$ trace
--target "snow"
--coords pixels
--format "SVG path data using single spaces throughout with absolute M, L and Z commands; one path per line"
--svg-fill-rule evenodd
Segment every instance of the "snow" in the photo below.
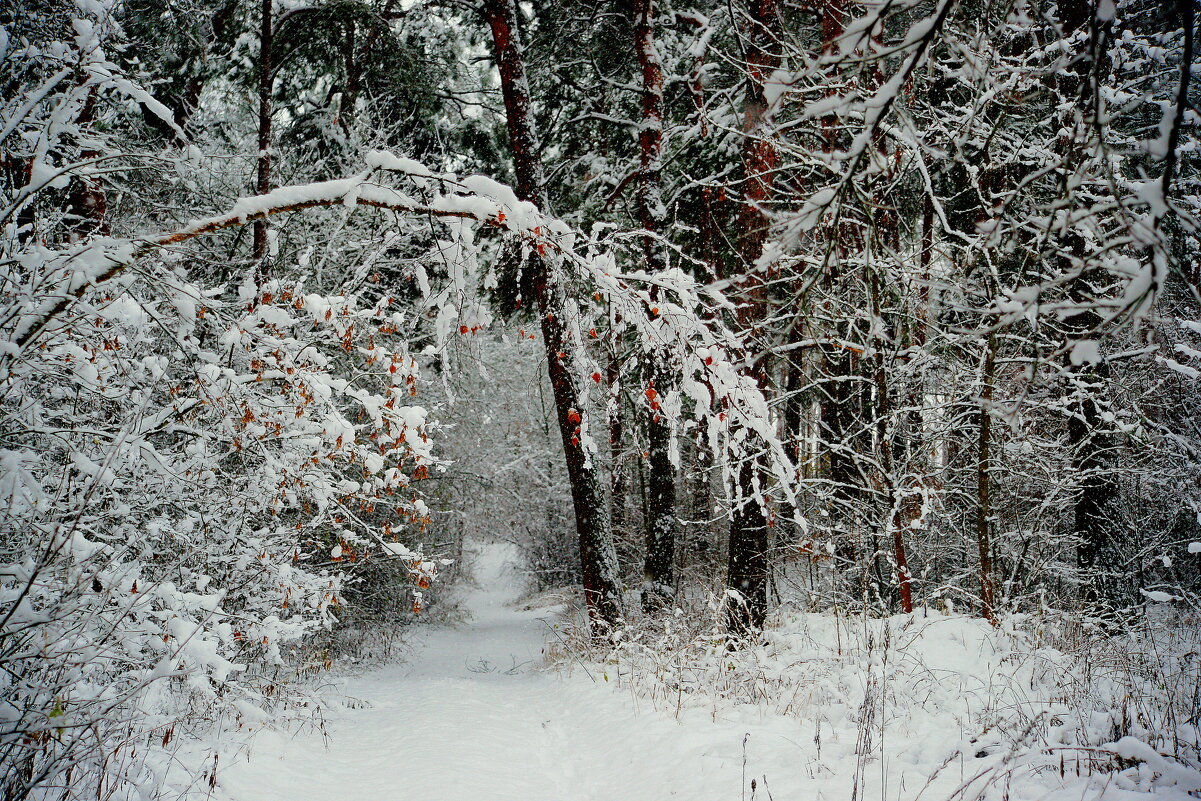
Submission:
M 1201 789 L 1201 777 L 1197 772 L 1166 759 L 1147 744 L 1130 736 L 1125 736 L 1105 748 L 1125 759 L 1143 762 L 1162 775 L 1161 784 L 1175 787 L 1184 793 Z
M 1190 378 L 1201 378 L 1201 371 L 1188 365 L 1182 364 L 1173 359 L 1166 357 L 1159 357 L 1160 362 L 1170 369 L 1180 374 Z
M 419 556 L 402 544 L 394 542 L 388 542 L 383 544 L 384 549 L 391 554 L 406 559 L 415 559 Z
M 1070 353 L 1070 360 L 1073 365 L 1092 364 L 1098 363 L 1102 361 L 1102 357 L 1100 353 L 1100 342 L 1092 339 L 1083 339 L 1075 342 L 1072 346 Z
M 367 153 L 365 157 L 366 164 L 369 168 L 400 172 L 419 178 L 433 178 L 437 177 L 430 169 L 420 162 L 385 151 L 379 150 L 374 150 Z
M 594 671 L 594 681 L 581 673 L 565 677 L 539 668 L 557 609 L 515 609 L 520 583 L 511 567 L 516 555 L 508 545 L 475 546 L 474 569 L 480 585 L 465 602 L 472 621 L 460 628 L 432 628 L 409 663 L 376 670 L 348 680 L 344 690 L 349 705 L 327 719 L 328 749 L 319 734 L 291 736 L 265 730 L 256 737 L 249 757 L 222 769 L 219 783 L 228 801 L 307 801 L 435 798 L 439 801 L 580 801 L 584 800 L 663 801 L 674 797 L 691 801 L 727 801 L 740 795 L 743 737 L 749 732 L 748 755 L 774 754 L 778 766 L 794 747 L 789 740 L 804 736 L 795 726 L 694 722 L 686 726 L 613 688 L 612 677 Z
M 751 779 L 778 799 L 876 798 L 948 798 L 965 789 L 983 794 L 1001 776 L 1015 799 L 1179 797 L 1201 787 L 1201 775 L 1132 736 L 1114 738 L 1114 712 L 1083 710 L 1077 724 L 1051 687 L 1071 668 L 1066 655 L 970 617 L 929 612 L 868 622 L 828 615 L 792 615 L 767 631 L 764 645 L 733 658 L 717 647 L 709 666 L 693 652 L 661 662 L 654 677 L 633 680 L 627 658 L 584 665 L 572 657 L 570 671 L 554 672 L 541 666 L 546 650 L 557 645 L 559 607 L 520 607 L 515 549 L 505 544 L 476 544 L 466 554 L 479 584 L 464 601 L 471 620 L 459 628 L 430 627 L 408 663 L 377 669 L 345 680 L 343 705 L 326 718 L 327 741 L 316 733 L 291 736 L 267 729 L 258 733 L 248 757 L 224 765 L 219 784 L 223 801 L 322 801 L 326 799 L 487 801 L 727 801 L 748 795 Z M 1079 749 L 1111 752 L 1137 764 L 1129 779 L 1103 774 L 1079 776 L 1075 753 Z M 1047 750 L 1017 751 L 1007 739 L 1010 713 L 1019 721 L 1047 719 Z M 698 691 L 710 666 L 722 688 Z M 744 679 L 747 687 L 774 687 L 770 699 L 739 688 Z M 864 736 L 882 738 L 861 755 Z M 1067 777 L 1060 772 L 1061 751 L 1069 757 Z M 686 689 L 661 692 L 670 682 Z

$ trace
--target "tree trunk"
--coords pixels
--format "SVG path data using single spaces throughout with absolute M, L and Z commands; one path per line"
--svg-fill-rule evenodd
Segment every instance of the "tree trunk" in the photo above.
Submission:
M 627 483 L 627 473 L 623 443 L 624 435 L 624 423 L 620 382 L 620 362 L 615 332 L 611 332 L 611 350 L 606 371 L 606 379 L 609 395 L 608 419 L 610 451 L 610 511 L 612 532 L 615 538 L 622 538 L 626 529 Z
M 386 29 L 386 23 L 370 25 L 361 48 L 357 43 L 357 22 L 354 17 L 347 17 L 343 59 L 346 76 L 345 85 L 339 107 L 338 120 L 345 131 L 349 132 L 357 118 L 357 103 L 362 87 L 362 79 L 366 62 L 375 49 L 380 31 Z M 391 19 L 397 0 L 388 0 L 379 14 L 379 20 L 386 21 Z
M 258 141 L 256 192 L 261 195 L 270 192 L 270 176 L 271 164 L 270 151 L 272 135 L 271 127 L 271 107 L 273 28 L 273 0 L 261 0 L 260 52 L 259 56 Z M 256 283 L 261 284 L 265 277 L 264 261 L 268 253 L 267 222 L 265 217 L 254 222 L 253 229 L 253 259 L 256 263 Z
M 1071 398 L 1067 425 L 1071 456 L 1071 469 L 1079 479 L 1079 488 L 1073 504 L 1071 521 L 1077 544 L 1076 560 L 1079 576 L 1081 601 L 1095 610 L 1116 593 L 1112 578 L 1105 571 L 1111 545 L 1108 534 L 1107 504 L 1119 489 L 1108 473 L 1108 452 L 1113 445 L 1112 436 L 1102 431 L 1101 408 L 1098 398 L 1103 391 L 1108 372 L 1107 365 L 1068 365 L 1067 369 Z
M 864 394 L 859 387 L 858 354 L 837 339 L 850 339 L 836 330 L 831 343 L 821 348 L 824 376 L 820 415 L 820 429 L 826 445 L 826 476 L 831 486 L 831 502 L 828 510 L 829 520 L 837 520 L 833 553 L 837 582 L 850 593 L 865 589 L 871 560 L 860 548 L 861 519 L 858 513 L 861 485 L 855 453 L 861 436 L 859 422 L 865 418 L 858 403 Z M 853 236 L 849 226 L 841 225 L 828 233 L 830 241 L 824 244 L 833 250 L 823 277 L 827 294 L 833 298 L 847 291 L 842 263 Z M 845 11 L 843 0 L 823 0 L 820 6 L 821 50 L 822 57 L 831 57 L 837 49 L 837 40 L 843 35 Z M 840 147 L 841 128 L 835 115 L 824 115 L 820 121 L 823 152 L 833 155 Z M 829 89 L 831 96 L 838 90 Z
M 872 361 L 875 374 L 876 396 L 876 441 L 890 508 L 886 520 L 886 528 L 891 530 L 893 559 L 901 611 L 908 614 L 913 611 L 912 590 L 904 534 L 912 508 L 909 500 L 913 495 L 908 478 L 912 474 L 905 470 L 910 443 L 902 425 L 889 425 L 889 417 L 897 413 L 893 408 L 894 388 L 889 380 L 885 349 L 891 340 L 894 352 L 898 354 L 907 349 L 907 325 L 894 316 L 894 335 L 876 345 Z M 874 199 L 875 210 L 872 219 L 873 230 L 868 231 L 884 256 L 900 253 L 901 233 L 897 212 L 887 195 L 887 189 L 895 180 L 895 161 L 889 158 L 887 140 L 881 131 L 876 131 L 874 139 L 879 157 L 890 166 L 876 180 L 872 191 L 880 195 Z M 879 269 L 869 265 L 872 310 L 873 318 L 884 321 L 887 304 L 884 298 L 885 286 Z M 878 92 L 884 81 L 881 63 L 877 62 L 871 74 L 870 89 Z M 883 48 L 881 31 L 877 30 L 872 33 L 873 46 Z
M 343 43 L 343 61 L 346 78 L 339 102 L 337 121 L 344 131 L 349 132 L 353 124 L 361 78 L 361 61 L 356 58 L 357 22 L 352 18 L 347 20 Z
M 775 50 L 779 45 L 779 13 L 774 0 L 752 0 L 748 5 L 750 23 L 747 52 L 747 87 L 743 145 L 744 191 L 739 215 L 740 253 L 746 269 L 745 295 L 738 313 L 740 327 L 751 339 L 757 335 L 766 314 L 766 287 L 759 262 L 764 250 L 769 222 L 766 208 L 774 196 L 774 182 L 778 156 L 774 141 L 763 131 L 767 115 L 766 82 L 781 63 Z M 766 614 L 768 577 L 767 558 L 769 520 L 765 494 L 769 473 L 762 454 L 750 456 L 739 466 L 737 481 L 738 506 L 731 519 L 727 585 L 739 595 L 728 607 L 728 624 L 731 636 L 744 639 L 761 629 Z M 766 393 L 770 369 L 766 353 L 752 354 L 753 374 Z
M 921 516 L 923 499 L 922 487 L 929 485 L 928 446 L 923 453 L 923 419 L 919 409 L 923 401 L 924 387 L 920 376 L 914 376 L 905 392 L 904 425 L 899 426 L 892 451 L 894 465 L 900 465 L 904 472 L 901 480 L 892 523 L 894 534 L 894 551 L 900 588 L 902 612 L 911 612 L 913 608 L 912 574 L 909 567 L 904 540 L 904 535 Z M 929 273 L 933 243 L 933 204 L 928 194 L 924 199 L 921 225 L 919 263 L 920 273 L 915 318 L 909 335 L 910 341 L 919 348 L 926 344 L 929 294 Z
M 907 445 L 898 425 L 890 435 L 888 419 L 893 412 L 890 402 L 891 394 L 882 342 L 872 357 L 875 383 L 876 406 L 875 410 L 876 436 L 883 482 L 888 492 L 889 510 L 887 526 L 891 531 L 893 559 L 901 611 L 907 614 L 913 610 L 911 585 L 904 540 L 906 485 L 898 470 L 903 469 Z M 878 273 L 873 271 L 869 279 L 873 317 L 882 320 L 881 283 Z M 881 596 L 886 591 L 881 586 Z M 891 608 L 891 597 L 887 602 Z
M 586 604 L 593 637 L 600 637 L 619 621 L 621 602 L 616 559 L 600 475 L 595 460 L 588 457 L 580 437 L 583 410 L 575 366 L 579 358 L 575 342 L 565 329 L 567 297 L 550 262 L 538 256 L 532 256 L 530 265 L 551 382 L 575 512 Z M 482 9 L 492 34 L 506 112 L 507 126 L 517 180 L 517 196 L 549 211 L 536 133 L 533 124 L 527 80 L 514 0 L 486 0 Z
M 835 569 L 840 572 L 839 585 L 845 587 L 849 583 L 853 588 L 861 583 L 857 575 L 860 560 L 856 506 L 859 485 L 854 455 L 854 423 L 857 416 L 854 355 L 838 342 L 823 347 L 823 396 L 820 408 L 820 430 L 825 442 L 826 459 L 825 474 L 830 485 L 831 502 L 828 511 L 830 521 L 836 521 L 834 548 Z M 831 287 L 838 285 L 833 265 L 827 278 Z
M 732 515 L 728 560 L 728 588 L 736 593 L 736 597 L 728 598 L 727 624 L 732 638 L 744 638 L 752 636 L 763 628 L 767 607 L 768 561 L 768 519 L 761 490 L 757 491 L 756 480 L 765 475 L 765 467 L 759 458 L 751 458 L 740 464 L 737 481 L 742 499 Z
M 642 598 L 644 611 L 651 612 L 667 606 L 674 592 L 674 559 L 677 519 L 674 466 L 670 458 L 672 439 L 671 427 L 658 411 L 656 398 L 672 388 L 668 354 L 657 348 L 650 352 L 647 374 L 649 399 L 648 420 L 649 504 L 646 525 L 646 552 Z M 640 159 L 637 194 L 638 218 L 644 231 L 643 252 L 646 272 L 654 274 L 666 268 L 666 258 L 659 240 L 665 213 L 661 190 L 661 163 L 663 120 L 663 72 L 655 41 L 655 0 L 632 0 L 631 9 L 636 52 L 641 71 L 642 116 L 639 131 Z M 652 287 L 652 300 L 659 300 L 659 287 Z
M 799 469 L 804 463 L 804 422 L 805 414 L 804 405 L 808 400 L 807 394 L 802 391 L 805 383 L 805 378 L 800 361 L 804 356 L 798 355 L 787 360 L 783 366 L 783 390 L 784 396 L 782 405 L 781 436 L 786 452 Z M 791 504 L 779 514 L 782 540 L 791 545 L 797 544 L 802 534 L 800 527 L 795 522 L 798 510 L 795 504 Z
M 990 333 L 987 338 L 985 355 L 981 379 L 981 395 L 979 411 L 977 477 L 977 501 L 976 530 L 979 559 L 982 617 L 995 624 L 995 599 L 992 564 L 990 529 L 991 503 L 990 499 L 991 479 L 990 472 L 991 450 L 991 411 L 996 351 L 996 334 Z
M 1076 556 L 1081 600 L 1096 611 L 1112 595 L 1113 583 L 1103 572 L 1110 547 L 1106 505 L 1119 489 L 1106 473 L 1107 453 L 1112 446 L 1112 437 L 1101 431 L 1101 399 L 1109 373 L 1108 364 L 1074 363 L 1068 358 L 1065 364 L 1067 392 L 1071 393 L 1067 431 L 1071 449 L 1072 469 L 1081 484 L 1073 505 L 1071 524 L 1078 544 Z M 1070 112 L 1083 114 L 1085 124 L 1089 124 L 1095 108 L 1094 76 L 1109 65 L 1096 63 L 1099 58 L 1107 61 L 1105 43 L 1111 23 L 1095 17 L 1092 3 L 1082 0 L 1065 0 L 1059 11 L 1065 39 L 1087 27 L 1090 33 L 1089 40 L 1069 68 L 1058 79 L 1064 95 L 1075 95 L 1076 104 Z M 1068 343 L 1097 336 L 1103 321 L 1095 306 L 1092 283 L 1086 272 L 1075 279 L 1068 286 L 1068 296 L 1077 311 L 1065 317 L 1065 332 Z M 1087 259 L 1086 244 L 1079 234 L 1069 230 L 1061 247 L 1060 268 L 1065 273 L 1076 269 L 1075 262 Z M 1074 155 L 1065 148 L 1064 161 L 1069 164 Z
M 65 210 L 69 216 L 72 239 L 82 239 L 95 234 L 108 234 L 108 226 L 106 221 L 107 209 L 107 199 L 103 186 L 97 177 L 83 177 L 76 175 L 71 178 L 65 205 Z M 95 122 L 96 98 L 96 89 L 90 89 L 80 114 L 76 119 L 76 124 L 85 130 Z M 99 156 L 99 152 L 86 147 L 80 153 L 81 160 L 90 160 Z

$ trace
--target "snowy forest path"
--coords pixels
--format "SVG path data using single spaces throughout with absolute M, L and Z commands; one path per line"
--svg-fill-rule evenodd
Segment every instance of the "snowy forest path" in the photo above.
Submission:
M 511 607 L 519 592 L 510 564 L 514 554 L 503 544 L 478 547 L 473 565 L 478 586 L 464 602 L 472 618 L 465 626 L 432 628 L 406 663 L 380 669 L 349 680 L 347 696 L 365 702 L 361 708 L 340 709 L 331 715 L 328 743 L 316 734 L 293 737 L 269 733 L 258 736 L 249 756 L 221 770 L 221 784 L 230 801 L 406 801 L 411 798 L 450 801 L 658 801 L 675 797 L 699 801 L 738 798 L 740 790 L 741 731 L 699 732 L 646 705 L 639 711 L 629 695 L 581 675 L 564 677 L 536 670 L 549 629 L 548 610 L 519 610 Z

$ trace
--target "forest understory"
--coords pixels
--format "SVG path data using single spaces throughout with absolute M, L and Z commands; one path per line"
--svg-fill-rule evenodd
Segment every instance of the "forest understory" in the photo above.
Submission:
M 0 5 L 0 801 L 287 801 L 393 798 L 698 801 L 1060 801 L 1201 798 L 1201 89 L 1194 0 L 11 0 Z
M 1015 618 L 996 628 L 972 616 L 929 610 L 883 618 L 780 611 L 768 624 L 762 646 L 730 653 L 714 620 L 676 618 L 632 627 L 617 646 L 597 649 L 577 637 L 584 622 L 579 595 L 566 590 L 528 595 L 521 551 L 509 543 L 466 543 L 469 575 L 455 594 L 456 623 L 419 629 L 402 661 L 336 671 L 317 694 L 325 709 L 318 727 L 283 728 L 270 724 L 225 730 L 221 736 L 183 746 L 172 780 L 185 785 L 206 774 L 205 748 L 222 753 L 214 787 L 197 794 L 230 801 L 346 798 L 541 799 L 849 799 L 968 799 L 1192 798 L 1201 785 L 1194 741 L 1176 743 L 1181 760 L 1165 759 L 1147 746 L 1194 712 L 1196 626 L 1163 609 L 1138 640 L 1090 640 L 1065 621 Z M 1132 655 L 1157 653 L 1155 662 Z

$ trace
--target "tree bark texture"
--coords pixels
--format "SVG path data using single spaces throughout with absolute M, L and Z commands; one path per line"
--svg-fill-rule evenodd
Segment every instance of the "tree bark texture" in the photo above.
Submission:
M 653 345 L 648 357 L 647 375 L 649 407 L 647 411 L 649 494 L 642 603 L 645 611 L 650 612 L 668 605 L 674 593 L 674 557 L 678 520 L 676 507 L 675 468 L 671 460 L 672 433 L 670 425 L 659 412 L 656 398 L 669 390 L 672 383 L 668 354 Z M 661 179 L 663 124 L 663 70 L 656 44 L 656 0 L 632 0 L 630 5 L 636 52 L 641 74 L 641 124 L 639 128 L 640 158 L 637 189 L 637 205 L 639 221 L 646 235 L 643 240 L 644 269 L 651 274 L 664 270 L 667 265 L 664 251 L 659 239 L 666 214 L 662 198 Z M 652 287 L 652 302 L 659 299 L 659 289 Z
M 1086 606 L 1097 608 L 1114 596 L 1114 580 L 1106 575 L 1105 566 L 1111 546 L 1106 508 L 1110 499 L 1118 493 L 1118 487 L 1107 471 L 1108 452 L 1112 446 L 1112 436 L 1104 432 L 1102 398 L 1110 372 L 1107 363 L 1073 363 L 1069 357 L 1065 362 L 1066 392 L 1070 393 L 1067 427 L 1073 473 L 1082 478 L 1073 506 L 1072 523 L 1077 543 L 1077 565 L 1081 579 L 1079 596 Z M 1082 115 L 1081 124 L 1089 124 L 1096 112 L 1096 84 L 1100 72 L 1108 68 L 1104 43 L 1109 34 L 1110 22 L 1098 19 L 1088 0 L 1067 0 L 1058 8 L 1065 38 L 1087 28 L 1089 35 L 1082 51 L 1058 80 L 1064 95 L 1074 95 L 1077 102 L 1069 113 Z M 1068 298 L 1079 310 L 1065 319 L 1065 332 L 1068 343 L 1098 336 L 1104 320 L 1096 310 L 1089 278 L 1082 274 L 1068 285 Z M 1060 247 L 1060 269 L 1066 273 L 1076 269 L 1075 263 L 1086 258 L 1085 243 L 1079 233 L 1068 230 Z M 1062 154 L 1068 167 L 1076 156 L 1068 144 Z M 1063 125 L 1074 124 L 1069 118 Z
M 271 92 L 273 75 L 272 59 L 273 55 L 273 0 L 262 0 L 261 5 L 258 104 L 258 122 L 256 191 L 260 196 L 270 191 L 272 124 Z M 256 268 L 258 281 L 261 285 L 266 273 L 261 266 L 268 253 L 267 221 L 263 219 L 254 222 L 252 257 L 257 264 Z
M 993 575 L 990 530 L 991 502 L 990 498 L 991 484 L 990 466 L 991 460 L 991 410 L 997 345 L 995 334 L 990 333 L 986 343 L 981 378 L 981 395 L 979 407 L 977 478 L 977 502 L 976 529 L 979 560 L 981 612 L 984 618 L 995 624 L 995 592 Z
M 743 154 L 744 182 L 742 203 L 739 214 L 740 254 L 747 269 L 746 293 L 739 311 L 740 328 L 754 341 L 766 314 L 766 286 L 759 261 L 763 253 L 769 226 L 767 207 L 775 195 L 774 184 L 778 155 L 775 143 L 765 129 L 768 107 L 764 86 L 781 62 L 777 50 L 779 43 L 779 11 L 774 0 L 750 0 L 748 7 L 746 103 Z M 739 504 L 731 520 L 728 565 L 727 586 L 737 594 L 728 605 L 727 625 L 733 638 L 746 638 L 762 628 L 767 608 L 768 570 L 767 558 L 769 519 L 764 490 L 769 473 L 763 454 L 750 456 L 737 470 Z M 770 368 L 765 352 L 752 354 L 753 373 L 766 393 Z
M 621 601 L 616 558 L 601 477 L 595 461 L 585 453 L 581 435 L 583 393 L 576 384 L 579 372 L 575 367 L 578 360 L 574 342 L 565 329 L 567 296 L 550 262 L 535 254 L 530 265 L 547 360 L 574 507 L 581 560 L 585 599 L 593 636 L 600 637 L 620 619 Z M 515 0 L 485 0 L 483 14 L 491 29 L 506 111 L 507 126 L 516 174 L 518 197 L 549 211 L 537 139 L 533 123 Z

